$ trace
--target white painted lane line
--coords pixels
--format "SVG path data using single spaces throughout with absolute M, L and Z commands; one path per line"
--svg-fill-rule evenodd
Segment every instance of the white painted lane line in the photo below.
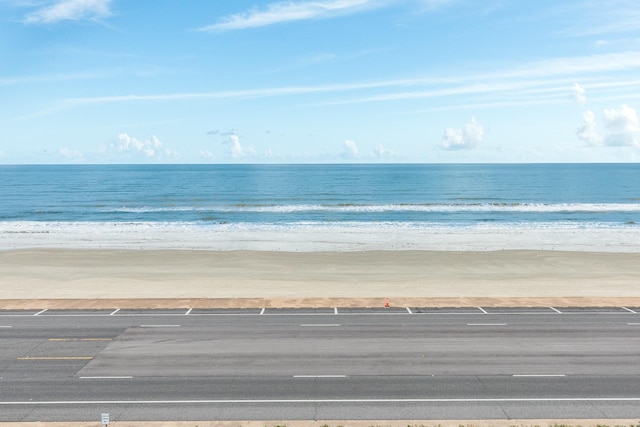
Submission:
M 337 315 L 338 313 L 338 308 L 336 307 L 334 307 L 334 314 Z
M 262 308 L 259 314 L 262 315 L 264 314 L 266 309 L 264 308 Z
M 640 323 L 627 323 L 627 325 L 632 326 L 639 326 L 640 324 Z
M 342 325 L 338 324 L 300 324 L 301 327 L 339 327 Z
M 293 378 L 300 379 L 319 379 L 317 378 L 324 379 L 346 378 L 348 377 L 346 375 L 294 375 Z
M 191 308 L 189 309 L 188 310 L 185 314 L 185 315 L 189 315 L 192 311 L 194 309 Z
M 563 313 L 559 310 L 555 308 L 550 306 L 549 308 L 559 314 L 561 314 Z
M 132 376 L 82 376 L 78 379 L 88 380 L 117 379 L 131 379 L 134 377 Z
M 140 325 L 141 328 L 166 328 L 179 327 L 182 325 Z
M 112 316 L 119 312 L 120 310 L 120 308 L 115 309 L 111 314 L 110 312 L 110 316 Z
M 46 312 L 49 309 L 44 309 L 34 314 L 33 316 L 37 316 L 41 314 Z
M 5 329 L 12 328 L 12 326 L 6 326 L 0 325 L 0 329 L 4 328 Z
M 626 307 L 620 307 L 623 309 L 629 312 L 634 314 L 638 314 L 637 312 L 633 310 Z
M 91 356 L 26 356 L 24 357 L 18 357 L 17 360 L 26 361 L 57 361 L 78 360 L 91 360 L 95 357 Z
M 566 375 L 564 374 L 514 374 L 513 377 L 566 377 Z
M 261 399 L 251 400 L 247 399 L 225 400 L 117 400 L 53 401 L 0 401 L 0 406 L 35 406 L 76 405 L 141 405 L 196 404 L 285 404 L 342 403 L 346 404 L 361 403 L 491 403 L 514 402 L 538 402 L 543 403 L 566 402 L 640 402 L 640 397 L 599 397 L 583 398 L 579 397 L 571 398 L 537 398 L 435 398 L 377 399 Z
M 481 311 L 482 311 L 483 314 L 488 314 L 488 312 L 481 307 L 476 307 Z
M 406 307 L 406 309 L 409 314 L 413 314 L 413 313 L 409 307 Z
M 505 323 L 468 323 L 467 326 L 507 326 L 507 324 Z

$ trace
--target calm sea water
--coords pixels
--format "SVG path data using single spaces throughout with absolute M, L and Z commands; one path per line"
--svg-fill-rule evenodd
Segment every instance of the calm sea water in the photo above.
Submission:
M 0 221 L 119 223 L 269 224 L 273 225 L 330 223 L 353 224 L 369 223 L 434 225 L 455 227 L 489 223 L 506 224 L 522 227 L 538 224 L 574 224 L 578 226 L 633 227 L 640 222 L 640 164 L 436 165 L 413 165 L 98 165 L 76 166 L 0 166 Z

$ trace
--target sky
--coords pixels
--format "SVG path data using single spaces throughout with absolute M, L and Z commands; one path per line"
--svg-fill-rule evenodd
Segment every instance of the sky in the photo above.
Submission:
M 0 0 L 0 164 L 207 163 L 415 163 L 640 162 L 640 0 L 211 0 Z

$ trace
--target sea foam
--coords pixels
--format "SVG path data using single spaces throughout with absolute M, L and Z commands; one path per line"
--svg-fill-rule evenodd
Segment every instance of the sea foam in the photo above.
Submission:
M 284 251 L 304 251 L 433 250 L 454 251 L 533 250 L 550 250 L 640 253 L 640 226 L 633 224 L 613 226 L 605 223 L 502 223 L 498 224 L 450 225 L 402 222 L 350 223 L 305 222 L 286 224 L 259 224 L 251 223 L 205 224 L 181 222 L 46 222 L 13 221 L 0 223 L 0 250 L 35 248 L 79 248 L 212 250 L 217 251 L 243 250 Z

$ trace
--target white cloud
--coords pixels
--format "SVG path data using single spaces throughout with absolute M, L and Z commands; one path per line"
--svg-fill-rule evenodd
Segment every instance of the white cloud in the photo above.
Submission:
M 218 23 L 200 28 L 199 31 L 211 32 L 252 28 L 268 26 L 285 22 L 324 18 L 333 16 L 352 13 L 378 6 L 385 2 L 378 0 L 317 0 L 313 1 L 283 1 L 269 4 L 263 11 L 255 8 L 243 13 L 223 17 Z
M 475 148 L 482 140 L 484 135 L 484 128 L 473 116 L 471 121 L 462 128 L 447 128 L 445 131 L 440 145 L 443 150 L 462 150 Z
M 381 159 L 388 158 L 394 156 L 394 152 L 390 150 L 386 149 L 380 144 L 375 148 L 373 150 L 373 154 L 376 158 Z
M 68 147 L 63 147 L 58 150 L 59 155 L 67 159 L 76 161 L 80 161 L 84 160 L 84 156 L 83 155 L 80 151 L 67 148 Z
M 596 123 L 595 114 L 591 111 L 585 111 L 583 114 L 583 124 L 578 128 L 576 133 L 579 139 L 583 141 L 586 145 L 591 146 L 597 146 L 602 145 L 603 139 L 598 132 L 596 128 Z
M 210 160 L 214 158 L 214 153 L 208 150 L 201 150 L 199 153 L 200 158 L 206 160 Z
M 141 155 L 147 158 L 157 158 L 162 157 L 171 158 L 176 156 L 177 154 L 174 150 L 164 147 L 162 143 L 155 135 L 148 139 L 143 140 L 130 136 L 126 133 L 118 134 L 117 143 L 112 144 L 110 148 L 119 153 L 125 153 L 137 155 Z
M 579 139 L 586 143 L 587 146 L 600 146 L 604 145 L 612 147 L 618 147 L 633 146 L 640 147 L 640 117 L 635 109 L 627 105 L 623 105 L 618 109 L 612 109 L 604 110 L 604 119 L 605 135 L 602 137 L 596 128 L 596 119 L 595 114 L 591 111 L 587 111 L 583 113 L 583 121 L 582 126 L 578 128 L 576 133 Z
M 253 156 L 256 154 L 255 150 L 251 147 L 245 147 L 241 144 L 240 139 L 236 134 L 232 134 L 223 144 L 228 145 L 229 153 L 233 159 L 237 159 L 249 157 Z
M 573 88 L 573 95 L 574 99 L 578 104 L 583 105 L 586 103 L 586 90 L 581 86 L 577 83 L 574 83 Z
M 346 140 L 343 145 L 343 151 L 341 156 L 345 159 L 354 159 L 358 157 L 358 152 L 359 154 L 358 148 L 355 142 L 350 140 Z
M 608 134 L 605 139 L 605 144 L 609 146 L 640 146 L 640 119 L 636 110 L 626 105 L 622 105 L 620 109 L 604 110 L 605 126 Z
M 111 16 L 110 7 L 111 0 L 59 0 L 40 8 L 26 16 L 24 22 L 30 24 L 48 24 L 57 23 L 63 21 L 71 21 L 94 20 Z

